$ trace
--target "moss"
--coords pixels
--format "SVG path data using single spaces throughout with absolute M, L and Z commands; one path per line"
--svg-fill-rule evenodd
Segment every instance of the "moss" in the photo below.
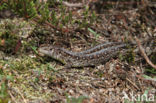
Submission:
M 13 52 L 13 50 L 16 44 L 18 39 L 17 38 L 14 34 L 11 34 L 10 32 L 6 32 L 2 34 L 0 38 L 2 39 L 0 39 L 1 41 L 1 47 L 0 45 L 1 50 L 2 50 L 7 53 L 9 53 Z
M 103 77 L 104 75 L 103 71 L 99 70 L 93 73 L 100 77 Z
M 0 85 L 0 103 L 8 103 L 8 102 L 10 98 L 8 92 L 8 83 L 11 79 L 11 82 L 13 80 L 12 76 L 6 75 L 0 75 L 0 82 L 1 80 Z
M 22 42 L 21 40 L 28 37 L 32 32 L 35 26 L 36 25 L 33 25 L 21 19 L 13 18 L 15 19 L 5 19 L 1 21 L 0 22 L 0 48 L 3 52 L 7 53 L 11 53 L 15 52 L 16 46 L 19 46 L 19 49 L 21 45 L 18 44 L 18 42 Z M 28 41 L 27 43 L 29 43 Z
M 145 67 L 145 71 L 147 74 L 151 74 L 155 75 L 156 73 L 156 69 L 155 69 L 148 65 L 149 66 Z M 151 60 L 153 64 L 156 64 L 156 53 L 152 53 L 150 57 L 150 61 Z
M 50 98 L 55 94 L 51 92 L 50 91 L 49 89 L 40 88 L 44 86 L 41 84 L 46 84 L 51 80 L 57 79 L 55 77 L 55 73 L 57 72 L 54 67 L 50 64 L 44 63 L 46 64 L 42 64 L 34 57 L 32 57 L 27 55 L 23 55 L 18 57 L 12 56 L 8 58 L 10 59 L 6 60 L 0 60 L 0 64 L 1 73 L 3 76 L 3 77 L 7 78 L 8 76 L 9 75 L 13 77 L 13 76 L 15 77 L 14 81 L 16 82 L 9 82 L 9 86 L 13 89 L 18 91 L 14 92 L 11 91 L 15 97 L 17 102 L 21 100 L 22 99 L 21 96 L 18 95 L 19 91 L 22 92 L 24 97 L 30 100 L 31 100 L 38 97 L 39 98 L 44 98 L 44 100 L 48 100 Z M 10 98 L 2 99 L 0 97 L 0 102 L 3 101 L 2 103 L 7 99 L 9 102 Z M 8 93 L 7 92 L 7 90 L 5 93 L 1 93 L 4 94 Z M 4 85 L 7 86 L 8 84 L 8 83 Z M 48 86 L 46 85 L 45 85 L 45 88 Z M 6 90 L 5 87 L 3 91 Z M 42 92 L 45 91 L 44 93 Z
M 12 69 L 23 70 L 28 69 L 32 69 L 36 67 L 37 63 L 30 58 L 31 57 L 25 57 L 25 55 L 22 59 L 18 59 L 11 62 L 12 63 L 11 66 L 12 64 Z
M 156 52 L 150 55 L 152 56 L 150 57 L 152 62 L 155 64 L 156 64 Z
M 135 59 L 135 55 L 136 55 L 133 51 L 133 49 L 131 49 L 125 53 L 123 54 L 125 55 L 120 54 L 119 57 L 120 60 L 123 61 L 127 61 L 129 63 L 134 63 Z

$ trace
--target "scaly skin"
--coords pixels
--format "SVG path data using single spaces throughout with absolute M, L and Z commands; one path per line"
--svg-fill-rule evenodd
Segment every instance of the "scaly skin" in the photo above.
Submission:
M 79 55 L 84 54 L 89 54 L 100 50 L 105 48 L 117 45 L 122 44 L 124 43 L 118 42 L 108 42 L 106 43 L 97 45 L 97 46 L 91 48 L 84 51 L 78 52 L 73 52 L 71 53 Z
M 39 53 L 41 53 L 45 55 L 49 56 L 64 63 L 66 67 L 78 67 L 91 66 L 98 65 L 102 63 L 104 63 L 113 57 L 117 56 L 120 51 L 127 46 L 126 44 L 122 43 L 114 43 L 110 42 L 112 43 L 101 44 L 89 49 L 85 51 L 79 52 L 72 52 L 67 50 L 63 48 L 53 47 L 55 46 L 43 47 L 39 48 Z

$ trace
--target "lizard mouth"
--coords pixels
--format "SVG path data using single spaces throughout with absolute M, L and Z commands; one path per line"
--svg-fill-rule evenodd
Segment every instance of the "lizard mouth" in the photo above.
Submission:
M 38 50 L 38 54 L 41 56 L 51 56 L 51 52 L 52 54 L 54 52 L 54 48 L 48 47 L 40 47 Z
M 44 56 L 48 54 L 49 52 L 48 48 L 46 47 L 41 47 L 39 48 L 38 49 L 38 53 L 40 56 Z
M 38 55 L 41 56 L 45 56 L 45 54 L 43 52 L 45 51 L 40 48 L 38 50 Z

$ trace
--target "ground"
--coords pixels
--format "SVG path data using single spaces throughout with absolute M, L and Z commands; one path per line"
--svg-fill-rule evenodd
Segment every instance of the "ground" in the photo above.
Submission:
M 14 5 L 11 9 L 4 9 L 0 11 L 0 86 L 0 103 L 8 103 L 9 100 L 12 103 L 122 103 L 129 103 L 137 101 L 140 103 L 143 102 L 152 102 L 156 101 L 156 80 L 155 78 L 156 70 L 148 64 L 144 57 L 141 54 L 136 44 L 132 47 L 129 47 L 129 51 L 125 55 L 121 55 L 95 67 L 71 68 L 65 69 L 63 64 L 56 61 L 49 57 L 43 57 L 39 55 L 37 50 L 40 46 L 47 45 L 54 45 L 62 47 L 72 51 L 81 51 L 99 44 L 107 42 L 126 42 L 137 43 L 133 37 L 138 37 L 147 54 L 152 63 L 156 64 L 156 20 L 156 8 L 153 4 L 156 2 L 150 1 L 148 2 L 145 0 L 138 2 L 119 2 L 119 3 L 111 1 L 105 2 L 100 2 L 97 0 L 90 0 L 89 3 L 79 0 L 82 6 L 78 7 L 70 7 L 64 3 L 56 2 L 51 2 L 48 6 L 44 4 L 40 7 L 34 3 L 30 3 L 30 10 L 34 10 L 34 7 L 39 9 L 39 11 L 20 11 L 15 11 Z M 77 4 L 78 1 L 74 1 L 68 0 L 69 3 Z M 32 16 L 37 12 L 37 16 Z

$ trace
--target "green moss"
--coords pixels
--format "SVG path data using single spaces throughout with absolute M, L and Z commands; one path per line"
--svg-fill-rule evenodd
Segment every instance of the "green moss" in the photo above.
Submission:
M 8 75 L 0 75 L 0 80 L 1 82 L 0 85 L 1 83 L 0 88 L 0 103 L 8 103 L 8 102 L 10 99 L 8 92 L 8 81 L 12 80 L 11 81 L 14 79 L 10 76 Z
M 9 75 L 13 76 L 16 78 L 15 81 L 17 83 L 11 82 L 9 82 L 12 88 L 16 90 L 17 90 L 17 94 L 11 91 L 13 95 L 16 95 L 19 93 L 18 91 L 22 92 L 24 95 L 24 97 L 30 100 L 36 98 L 42 98 L 45 100 L 47 100 L 53 96 L 53 94 L 48 88 L 46 92 L 44 89 L 45 88 L 40 88 L 44 85 L 41 86 L 40 84 L 46 84 L 52 80 L 58 79 L 56 77 L 55 79 L 55 74 L 57 71 L 54 66 L 48 63 L 42 64 L 34 57 L 32 57 L 27 55 L 23 55 L 18 57 L 13 56 L 7 57 L 10 59 L 4 60 L 0 60 L 0 66 L 2 77 L 0 74 L 0 80 L 4 78 L 7 78 L 4 80 L 10 80 L 8 76 Z M 6 94 L 8 93 L 7 90 L 7 82 L 3 82 L 5 83 L 5 86 L 0 86 L 0 88 L 3 87 L 2 93 L 0 89 L 0 103 L 4 103 L 6 99 L 7 100 L 10 100 L 10 98 L 8 98 Z M 17 95 L 19 96 L 15 96 L 16 100 L 16 101 L 20 101 L 22 99 L 21 96 Z M 3 98 L 1 98 L 1 93 L 3 97 L 5 97 L 5 99 Z M 42 92 L 45 91 L 45 93 Z
M 8 3 L 9 9 L 11 9 L 18 14 L 22 16 L 23 16 L 28 19 L 28 18 L 32 18 L 36 16 L 37 15 L 37 11 L 35 7 L 36 6 L 34 2 L 32 1 L 34 0 L 29 1 L 31 0 L 17 0 L 16 2 L 12 0 L 8 0 L 7 5 Z
M 2 33 L 0 37 L 1 44 L 0 48 L 2 48 L 0 49 L 7 53 L 9 53 L 13 52 L 13 50 L 17 42 L 17 40 L 18 40 L 16 35 L 11 33 L 10 31 L 6 31 L 5 33 Z M 3 40 L 3 44 L 2 42 Z
M 13 53 L 15 52 L 17 47 L 20 49 L 22 41 L 22 39 L 24 39 L 28 37 L 32 32 L 35 26 L 33 23 L 33 25 L 30 23 L 29 23 L 26 21 L 19 18 L 16 18 L 12 19 L 4 19 L 0 21 L 0 48 L 3 52 L 8 53 Z M 28 43 L 30 43 L 27 40 L 25 41 Z M 19 51 L 18 49 L 17 51 Z
M 0 10 L 0 11 L 8 8 L 8 4 L 7 3 L 3 3 L 2 5 L 1 3 Z
M 103 77 L 104 75 L 103 71 L 99 70 L 93 73 L 100 77 Z
M 12 60 L 10 65 L 12 69 L 22 70 L 33 69 L 37 67 L 38 64 L 39 63 L 34 60 L 32 60 L 34 59 L 28 56 L 23 56 L 22 58 L 13 60 L 13 62 Z
M 89 98 L 86 96 L 80 96 L 77 98 L 73 97 L 69 98 L 67 94 L 66 98 L 67 97 L 66 101 L 68 102 L 66 103 L 83 103 L 84 100 Z
M 154 74 L 155 76 L 156 72 L 156 69 L 152 68 L 154 67 L 148 66 L 146 67 L 145 68 L 145 72 L 148 74 Z M 151 54 L 150 59 L 152 63 L 156 65 L 156 53 L 152 53 L 154 54 Z
M 151 58 L 151 60 L 155 65 L 156 63 L 156 52 L 152 54 L 150 58 Z
M 120 52 L 119 59 L 122 61 L 127 61 L 129 63 L 134 63 L 135 59 L 135 52 L 134 54 L 133 49 L 129 49 L 131 50 L 127 51 L 123 56 Z

